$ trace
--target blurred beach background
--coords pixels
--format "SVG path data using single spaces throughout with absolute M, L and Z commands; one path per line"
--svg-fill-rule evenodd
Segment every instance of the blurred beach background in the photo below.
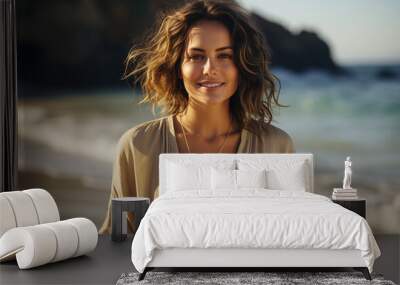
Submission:
M 100 227 L 104 217 L 110 192 L 113 162 L 119 137 L 127 130 L 142 122 L 154 119 L 150 105 L 137 105 L 141 98 L 140 89 L 133 90 L 125 83 L 119 80 L 122 73 L 124 56 L 130 47 L 130 39 L 142 30 L 126 32 L 125 36 L 120 36 L 117 56 L 111 57 L 106 48 L 96 52 L 95 62 L 100 62 L 98 67 L 88 64 L 82 56 L 81 62 L 65 52 L 65 46 L 72 51 L 78 46 L 90 55 L 93 42 L 101 36 L 90 32 L 87 37 L 74 30 L 69 34 L 78 34 L 73 45 L 65 41 L 52 41 L 41 49 L 36 28 L 46 26 L 47 33 L 41 34 L 43 42 L 50 36 L 52 25 L 56 29 L 70 24 L 57 17 L 58 13 L 75 14 L 80 11 L 90 23 L 101 21 L 95 15 L 95 1 L 82 1 L 87 6 L 74 6 L 67 1 L 59 1 L 64 6 L 42 4 L 40 11 L 54 14 L 50 22 L 41 23 L 42 17 L 28 1 L 17 1 L 17 16 L 19 35 L 18 62 L 19 66 L 18 131 L 19 164 L 18 168 L 18 189 L 43 188 L 52 193 L 58 205 L 63 219 L 80 216 L 90 218 Z M 399 34 L 396 39 L 397 58 L 384 48 L 392 43 L 379 42 L 379 33 L 371 44 L 377 45 L 374 56 L 369 48 L 355 47 L 348 53 L 342 51 L 339 44 L 335 45 L 335 35 L 324 29 L 325 18 L 314 19 L 312 15 L 297 9 L 298 22 L 291 22 L 294 7 L 284 9 L 286 1 L 239 1 L 243 6 L 251 11 L 257 10 L 264 18 L 279 21 L 294 35 L 298 34 L 302 25 L 309 31 L 314 31 L 329 48 L 331 58 L 337 68 L 305 66 L 302 70 L 283 64 L 276 64 L 271 68 L 281 82 L 280 101 L 289 107 L 276 109 L 274 124 L 292 135 L 297 153 L 313 153 L 315 162 L 315 192 L 330 197 L 333 187 L 341 187 L 346 156 L 351 156 L 353 163 L 353 173 L 352 186 L 358 189 L 359 196 L 367 199 L 367 219 L 375 233 L 400 233 L 400 55 Z M 121 18 L 125 10 L 134 9 L 134 13 L 148 15 L 139 9 L 159 9 L 158 1 L 148 1 L 153 4 L 147 7 L 143 1 L 135 1 L 133 9 L 127 1 L 120 1 L 113 6 Z M 398 22 L 384 22 L 399 5 L 392 1 L 382 1 L 380 5 L 387 5 L 387 9 L 377 11 L 377 21 L 388 28 L 380 33 L 388 33 Z M 356 28 L 365 30 L 365 35 L 351 34 L 352 30 L 342 31 L 348 39 L 349 44 L 362 41 L 359 37 L 370 37 L 364 23 L 355 21 Z M 62 63 L 57 63 L 58 57 L 66 57 L 71 65 L 63 69 Z M 111 31 L 117 24 L 114 20 L 101 23 Z M 376 12 L 375 6 L 367 0 L 362 8 Z M 343 1 L 334 5 L 345 11 L 348 3 Z M 317 8 L 329 13 L 329 4 L 322 4 Z M 47 63 L 36 60 L 38 54 L 50 59 Z M 298 1 L 309 6 L 314 1 Z M 368 17 L 353 11 L 357 17 Z M 311 59 L 314 51 L 308 50 Z M 119 35 L 124 34 L 115 27 Z M 63 31 L 58 29 L 53 35 Z

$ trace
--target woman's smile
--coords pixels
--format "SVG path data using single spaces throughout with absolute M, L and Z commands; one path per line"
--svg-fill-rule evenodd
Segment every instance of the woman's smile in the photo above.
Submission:
M 222 82 L 213 82 L 205 81 L 207 82 L 202 82 L 198 83 L 198 86 L 202 88 L 208 90 L 206 89 L 212 90 L 217 89 L 221 87 L 226 83 Z

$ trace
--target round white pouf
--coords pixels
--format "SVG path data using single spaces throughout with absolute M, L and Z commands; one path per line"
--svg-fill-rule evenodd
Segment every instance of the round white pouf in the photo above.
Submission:
M 55 262 L 69 258 L 73 256 L 77 250 L 78 246 L 79 237 L 77 232 L 71 228 L 71 224 L 65 221 L 61 221 L 59 222 L 55 222 L 42 225 L 45 227 L 47 227 L 52 230 L 53 234 L 56 236 L 57 244 L 57 250 L 56 254 L 50 262 Z
M 49 192 L 43 189 L 37 188 L 33 189 L 28 189 L 21 192 L 28 194 L 32 200 L 34 204 L 39 220 L 39 224 L 54 222 L 60 220 L 59 211 L 55 201 Z
M 9 192 L 4 192 L 0 194 L 0 195 L 8 200 L 13 211 L 14 218 L 16 223 L 17 227 L 21 227 L 35 225 L 39 223 L 38 218 L 34 204 L 30 196 L 22 191 L 13 191 Z
M 4 260 L 8 260 L 11 256 L 16 255 L 17 262 L 20 269 L 26 269 L 42 265 L 47 263 L 54 262 L 85 254 L 95 249 L 97 244 L 98 238 L 97 229 L 93 222 L 85 218 L 75 218 L 73 219 L 26 227 L 18 227 L 7 231 L 0 239 L 0 261 Z
M 0 196 L 0 220 L 1 218 L 0 225 L 0 237 L 6 232 L 10 229 L 17 227 L 15 217 L 10 203 L 7 198 L 6 198 L 1 195 Z
M 50 262 L 53 258 L 57 249 L 57 242 L 53 233 L 49 228 L 43 227 L 40 224 L 35 226 L 13 228 L 5 233 L 0 239 L 0 259 L 16 254 L 17 263 L 20 269 L 26 269 L 42 265 Z
M 76 230 L 78 234 L 79 238 L 79 244 L 76 252 L 74 257 L 82 255 L 95 249 L 98 241 L 98 232 L 95 224 L 91 221 L 85 218 L 74 218 L 64 221 L 71 224 Z

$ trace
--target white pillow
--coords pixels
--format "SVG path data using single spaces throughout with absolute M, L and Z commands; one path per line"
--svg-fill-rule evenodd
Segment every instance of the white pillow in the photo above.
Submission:
M 268 183 L 268 188 L 275 190 L 283 190 L 302 191 L 306 191 L 306 185 L 307 185 L 305 176 L 304 163 L 302 164 L 297 164 L 295 168 L 286 169 L 283 171 L 279 171 L 275 169 L 268 171 L 267 177 Z
M 261 170 L 240 170 L 218 169 L 212 168 L 211 172 L 212 190 L 225 189 L 236 190 L 242 188 L 267 188 L 267 178 L 265 169 Z
M 266 188 L 274 190 L 306 191 L 310 182 L 308 180 L 306 175 L 309 171 L 307 168 L 308 165 L 306 161 L 302 160 L 282 159 L 271 160 L 257 159 L 238 159 L 238 168 L 241 170 L 252 170 L 267 169 L 267 186 Z
M 264 169 L 260 170 L 236 170 L 237 178 L 237 187 L 240 188 L 267 188 L 267 171 Z
M 211 175 L 212 187 L 213 190 L 222 189 L 226 189 L 235 190 L 236 188 L 236 170 L 226 169 L 217 169 L 213 167 L 211 171 Z
M 211 189 L 211 182 L 210 167 L 201 166 L 203 167 L 190 166 L 190 167 L 183 165 L 170 162 L 168 164 L 168 168 L 167 187 L 168 191 L 182 191 L 192 189 Z

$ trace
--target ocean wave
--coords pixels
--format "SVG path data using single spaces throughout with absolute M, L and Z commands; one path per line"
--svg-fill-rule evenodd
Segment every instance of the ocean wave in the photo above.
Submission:
M 367 87 L 360 89 L 358 83 L 349 84 L 346 80 L 323 86 L 301 83 L 301 87 L 283 87 L 281 96 L 282 103 L 289 104 L 290 108 L 282 108 L 277 112 L 273 123 L 288 132 L 293 138 L 297 151 L 312 152 L 323 158 L 317 162 L 322 166 L 341 165 L 344 158 L 348 155 L 355 156 L 363 168 L 375 164 L 378 173 L 385 173 L 384 166 L 388 165 L 400 167 L 400 157 L 398 150 L 400 143 L 400 86 L 380 83 L 373 87 Z M 63 96 L 59 98 L 55 95 L 54 99 L 40 98 L 20 101 L 18 114 L 19 136 L 25 139 L 38 142 L 54 150 L 108 163 L 113 163 L 117 143 L 121 135 L 127 130 L 142 122 L 154 119 L 150 105 L 137 105 L 142 98 L 125 92 L 109 92 L 100 96 L 88 95 Z
M 46 145 L 56 151 L 79 155 L 104 162 L 112 162 L 114 158 L 116 149 L 116 145 L 120 136 L 128 129 L 133 127 L 139 123 L 153 118 L 148 107 L 140 107 L 136 106 L 139 98 L 134 98 L 131 96 L 121 95 L 123 96 L 113 96 L 112 100 L 114 108 L 110 108 L 109 102 L 111 97 L 69 97 L 52 101 L 37 99 L 20 105 L 18 115 L 19 130 L 18 134 L 21 139 L 28 139 Z M 83 98 L 87 100 L 91 100 L 91 110 L 86 109 L 84 112 L 75 106 L 77 102 L 84 102 Z M 105 107 L 108 109 L 108 113 L 102 112 Z M 130 109 L 125 107 L 130 105 Z

